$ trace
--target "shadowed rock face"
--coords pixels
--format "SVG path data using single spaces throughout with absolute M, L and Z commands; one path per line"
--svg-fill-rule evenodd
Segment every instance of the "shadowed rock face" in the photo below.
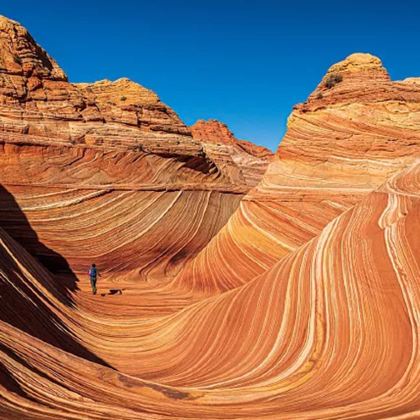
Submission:
M 306 103 L 296 106 L 289 120 L 287 133 L 261 181 L 250 191 L 249 187 L 257 181 L 257 163 L 272 159 L 264 151 L 236 140 L 225 126 L 214 121 L 197 123 L 191 131 L 150 91 L 127 80 L 71 85 L 58 67 L 21 26 L 4 18 L 0 19 L 1 46 L 0 139 L 0 243 L 0 416 L 7 419 L 181 419 L 288 418 L 292 419 L 381 418 L 417 418 L 420 414 L 420 351 L 419 347 L 420 279 L 420 89 L 416 79 L 392 83 L 378 58 L 365 54 L 355 54 L 332 67 Z M 93 260 L 99 266 L 98 295 L 92 295 L 85 272 Z M 64 268 L 50 261 L 68 262 Z

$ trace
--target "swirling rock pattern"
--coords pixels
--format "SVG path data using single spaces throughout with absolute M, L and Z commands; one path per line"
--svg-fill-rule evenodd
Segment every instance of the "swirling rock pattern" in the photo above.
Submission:
M 211 293 L 236 287 L 263 273 L 281 258 L 318 234 L 325 225 L 383 183 L 393 174 L 407 167 L 420 156 L 420 86 L 409 81 L 392 82 L 379 59 L 368 54 L 355 54 L 330 68 L 323 80 L 305 103 L 296 106 L 288 121 L 288 130 L 272 162 L 260 183 L 248 193 L 228 223 L 210 243 L 183 271 L 177 280 L 177 285 Z M 325 86 L 331 75 L 339 75 L 342 80 L 331 87 Z
M 281 260 L 263 275 L 241 287 L 221 295 L 205 299 L 171 315 L 149 319 L 126 313 L 123 305 L 112 307 L 115 311 L 107 316 L 78 307 L 70 308 L 50 277 L 22 248 L 2 233 L 1 261 L 3 286 L 8 292 L 7 301 L 12 307 L 2 306 L 0 327 L 2 344 L 1 411 L 6 418 L 128 418 L 263 418 L 415 418 L 419 415 L 420 367 L 419 337 L 420 265 L 418 225 L 420 213 L 420 164 L 397 176 L 327 225 L 319 236 Z M 30 309 L 18 312 L 25 330 L 15 327 L 17 321 L 9 318 L 20 305 Z M 37 322 L 48 325 L 50 339 Z M 50 319 L 58 319 L 63 326 L 56 326 Z
M 61 70 L 20 25 L 2 17 L 0 24 L 1 105 L 0 206 L 0 417 L 7 419 L 216 419 L 270 418 L 275 419 L 420 418 L 420 118 L 420 88 L 415 79 L 392 83 L 377 57 L 357 54 L 332 67 L 307 102 L 296 107 L 289 119 L 289 129 L 261 182 L 249 191 L 258 176 L 243 163 L 234 163 L 235 153 L 253 154 L 255 149 L 239 152 L 236 141 L 219 123 L 200 123 L 201 129 L 191 137 L 189 129 L 150 91 L 127 80 L 71 86 Z M 99 280 L 99 295 L 91 296 L 84 272 L 94 258 L 103 275 Z M 30 91 L 39 79 L 37 95 L 47 95 L 41 102 Z M 223 137 L 229 144 L 225 150 L 216 148 Z
M 251 165 L 268 164 L 263 158 L 253 156 L 249 165 L 252 176 L 246 177 L 241 173 L 246 164 L 225 159 L 226 151 L 207 153 L 203 143 L 194 139 L 190 130 L 169 107 L 162 103 L 155 93 L 127 79 L 86 84 L 72 84 L 54 60 L 35 42 L 26 29 L 16 22 L 0 16 L 0 183 L 7 191 L 3 198 L 6 203 L 0 212 L 0 223 L 9 233 L 42 261 L 51 269 L 58 265 L 50 250 L 63 256 L 75 273 L 86 272 L 86 266 L 95 260 L 107 271 L 149 280 L 160 280 L 174 275 L 183 261 L 191 258 L 202 249 L 224 224 L 237 207 L 240 199 L 263 175 L 262 171 L 256 174 Z M 26 225 L 19 214 L 22 209 L 37 238 L 28 241 Z M 17 203 L 10 203 L 9 193 Z

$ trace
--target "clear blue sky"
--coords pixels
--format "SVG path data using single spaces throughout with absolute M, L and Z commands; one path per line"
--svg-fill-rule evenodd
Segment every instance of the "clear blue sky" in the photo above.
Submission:
M 408 0 L 393 1 L 351 0 L 286 1 L 276 0 L 111 0 L 76 0 L 68 1 L 46 0 L 11 0 L 1 2 L 0 13 L 19 21 L 27 27 L 35 38 L 58 62 L 73 82 L 128 77 L 153 90 L 190 125 L 198 119 L 216 118 L 227 123 L 237 137 L 251 140 L 275 149 L 284 133 L 286 119 L 295 103 L 303 101 L 314 88 L 329 66 L 353 52 L 370 52 L 381 57 L 394 80 L 420 74 L 420 2 Z

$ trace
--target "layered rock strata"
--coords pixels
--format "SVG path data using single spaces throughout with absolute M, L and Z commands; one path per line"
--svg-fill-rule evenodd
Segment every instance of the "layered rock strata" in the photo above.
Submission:
M 60 263 L 54 255 L 62 255 L 74 272 L 85 272 L 85 266 L 96 260 L 105 270 L 127 275 L 131 273 L 143 279 L 162 278 L 176 271 L 181 263 L 202 249 L 227 220 L 236 208 L 240 199 L 251 187 L 233 160 L 224 161 L 224 152 L 209 155 L 200 141 L 194 140 L 189 129 L 170 108 L 161 102 L 155 93 L 127 79 L 86 84 L 72 84 L 57 64 L 34 40 L 25 28 L 10 19 L 0 17 L 0 184 L 4 190 L 0 197 L 5 204 L 0 212 L 0 224 L 53 271 Z M 22 220 L 26 218 L 38 239 L 27 241 L 27 226 Z M 25 216 L 20 217 L 22 208 Z
M 288 120 L 288 130 L 262 180 L 241 202 L 239 208 L 226 225 L 202 252 L 188 265 L 176 281 L 178 285 L 211 293 L 217 290 L 227 290 L 247 282 L 271 267 L 275 262 L 318 234 L 327 223 L 359 201 L 393 174 L 407 167 L 420 157 L 420 86 L 409 81 L 391 81 L 380 60 L 368 54 L 353 54 L 343 61 L 331 67 L 308 101 L 296 106 Z M 333 78 L 338 80 L 331 87 L 328 82 Z
M 66 304 L 66 298 L 39 264 L 4 233 L 0 232 L 0 262 L 2 269 L 2 291 L 7 290 L 7 302 L 14 307 L 1 305 L 0 337 L 1 341 L 0 412 L 5 418 L 137 418 L 187 418 L 237 418 L 239 410 L 243 418 L 354 418 L 416 418 L 420 412 L 418 397 L 420 380 L 419 326 L 420 266 L 418 224 L 420 213 L 420 164 L 416 165 L 392 177 L 379 189 L 369 194 L 359 203 L 325 226 L 318 236 L 275 264 L 261 276 L 243 286 L 224 294 L 203 300 L 171 315 L 153 318 L 129 315 L 126 297 L 122 296 L 118 305 L 107 302 L 108 314 L 92 311 L 93 297 L 89 311 Z M 26 308 L 17 320 L 12 309 L 24 304 Z M 49 324 L 50 319 L 57 319 L 60 325 Z M 48 330 L 39 328 L 43 322 L 47 323 Z
M 194 139 L 204 144 L 204 149 L 208 155 L 218 162 L 221 167 L 225 170 L 233 170 L 230 168 L 237 168 L 236 177 L 242 178 L 247 185 L 256 186 L 261 179 L 274 155 L 270 150 L 262 146 L 256 145 L 248 141 L 236 139 L 233 134 L 226 125 L 216 120 L 199 120 L 190 128 Z
M 288 131 L 262 181 L 242 199 L 249 186 L 241 166 L 228 163 L 221 153 L 208 153 L 214 134 L 194 140 L 177 116 L 151 92 L 126 80 L 85 85 L 70 85 L 62 71 L 21 26 L 2 17 L 0 25 L 1 134 L 0 179 L 0 261 L 0 417 L 7 419 L 258 419 L 419 418 L 420 414 L 420 231 L 420 88 L 415 79 L 392 83 L 377 57 L 356 53 L 332 67 L 306 103 L 297 106 L 290 117 Z M 92 295 L 85 271 L 94 258 L 100 267 L 97 295 Z M 75 104 L 76 97 L 93 101 L 80 111 Z M 226 136 L 226 147 L 237 150 L 236 138 Z

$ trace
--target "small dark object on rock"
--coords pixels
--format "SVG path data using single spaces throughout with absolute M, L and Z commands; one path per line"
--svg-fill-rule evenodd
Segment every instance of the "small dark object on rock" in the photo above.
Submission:
M 122 295 L 125 289 L 109 289 L 109 292 L 107 293 L 101 293 L 101 296 L 104 297 L 110 295 Z
M 331 74 L 327 79 L 325 83 L 325 87 L 329 89 L 330 89 L 340 82 L 342 82 L 343 78 L 342 75 L 338 74 Z
M 114 295 L 117 294 L 122 295 L 122 289 L 110 289 L 108 294 L 110 295 Z

